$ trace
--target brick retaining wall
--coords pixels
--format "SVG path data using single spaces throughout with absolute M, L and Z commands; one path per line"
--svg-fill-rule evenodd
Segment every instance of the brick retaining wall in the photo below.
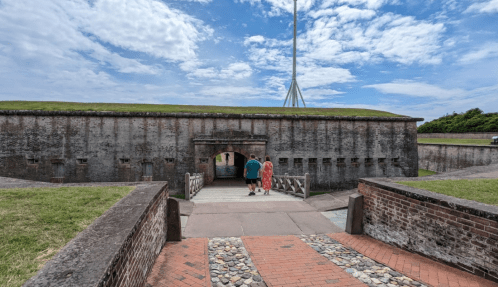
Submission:
M 166 241 L 167 225 L 166 218 L 168 191 L 166 182 L 151 184 L 146 184 L 139 186 L 107 211 L 86 229 L 73 239 L 33 277 L 22 286 L 97 286 L 101 287 L 114 286 L 124 287 L 129 286 L 136 286 L 140 287 L 145 285 L 147 276 Z
M 382 241 L 428 257 L 498 283 L 498 207 L 476 202 L 443 195 L 424 190 L 409 187 L 376 179 L 359 179 L 358 191 L 364 195 L 364 215 L 363 219 L 364 231 L 367 235 Z

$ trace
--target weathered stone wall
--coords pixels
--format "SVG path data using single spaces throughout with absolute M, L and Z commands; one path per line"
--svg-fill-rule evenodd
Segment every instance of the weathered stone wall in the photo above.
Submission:
M 0 176 L 46 181 L 80 182 L 157 180 L 168 181 L 171 190 L 183 191 L 185 173 L 205 173 L 207 184 L 215 178 L 215 155 L 227 151 L 239 152 L 247 157 L 252 153 L 261 158 L 268 154 L 272 159 L 276 174 L 302 175 L 308 171 L 312 176 L 311 190 L 354 188 L 359 177 L 417 176 L 418 165 L 416 121 L 424 120 L 415 118 L 345 117 L 271 115 L 184 114 L 91 112 L 0 111 Z M 57 174 L 62 163 L 63 179 Z M 146 174 L 145 162 L 149 165 L 150 175 Z
M 498 132 L 476 132 L 474 133 L 418 133 L 417 136 L 419 138 L 444 138 L 465 139 L 487 139 L 491 141 L 493 140 L 491 140 L 493 136 L 498 136 Z
M 498 282 L 498 207 L 443 195 L 394 183 L 383 182 L 379 179 L 360 179 L 358 190 L 364 197 L 364 214 L 363 221 L 365 234 L 382 241 L 426 256 L 493 281 Z
M 439 172 L 447 172 L 474 166 L 481 166 L 498 163 L 498 146 L 459 145 L 445 144 L 418 144 L 418 154 L 419 168 Z
M 107 211 L 86 229 L 73 239 L 58 253 L 33 277 L 26 282 L 22 287 L 47 286 L 96 286 L 100 287 L 117 286 L 123 287 L 130 286 L 145 286 L 147 276 L 166 241 L 167 231 L 167 210 L 168 188 L 166 182 L 155 184 L 145 184 L 137 188 Z

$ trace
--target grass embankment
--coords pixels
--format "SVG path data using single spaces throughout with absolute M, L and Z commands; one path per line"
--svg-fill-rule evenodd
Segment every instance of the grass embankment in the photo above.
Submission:
M 33 275 L 67 243 L 119 200 L 135 188 L 127 186 L 125 187 L 72 187 L 50 188 L 0 189 L 0 286 L 20 286 Z
M 489 145 L 493 141 L 490 139 L 463 139 L 443 138 L 418 138 L 417 141 L 418 143 L 439 144 L 450 144 L 469 145 Z
M 416 188 L 423 189 L 459 198 L 476 201 L 493 205 L 498 205 L 498 179 L 476 179 L 468 180 L 464 179 L 462 180 L 448 180 L 426 181 L 409 181 L 397 182 L 397 183 Z
M 55 111 L 104 111 L 127 112 L 151 112 L 174 113 L 215 113 L 238 114 L 275 114 L 298 115 L 314 115 L 337 116 L 381 117 L 403 117 L 403 116 L 387 112 L 374 110 L 364 109 L 332 108 L 294 108 L 272 107 L 239 107 L 217 106 L 174 105 L 152 104 L 129 104 L 107 103 L 89 103 L 67 102 L 51 102 L 29 101 L 0 101 L 0 110 L 32 110 Z
M 432 175 L 438 173 L 433 171 L 423 169 L 419 169 L 418 172 L 418 177 L 422 177 Z

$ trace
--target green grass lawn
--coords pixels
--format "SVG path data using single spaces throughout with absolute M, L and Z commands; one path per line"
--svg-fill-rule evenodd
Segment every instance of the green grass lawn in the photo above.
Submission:
M 433 171 L 423 169 L 419 169 L 418 172 L 418 177 L 420 177 L 432 175 L 438 173 Z
M 365 109 L 331 108 L 294 108 L 272 107 L 239 107 L 217 106 L 172 105 L 148 104 L 128 104 L 106 103 L 88 103 L 66 102 L 51 102 L 29 101 L 0 101 L 0 110 L 33 110 L 56 111 L 105 111 L 128 112 L 139 112 L 188 113 L 219 113 L 242 114 L 277 114 L 300 115 L 315 115 L 338 116 L 385 117 L 402 117 L 402 115 L 381 111 Z
M 168 196 L 176 198 L 181 199 L 185 199 L 185 194 L 175 194 L 174 195 L 170 195 Z
M 489 145 L 493 141 L 490 139 L 460 139 L 440 138 L 418 138 L 418 143 L 426 143 L 447 144 L 453 144 L 472 145 Z
M 498 179 L 475 179 L 469 180 L 463 179 L 465 180 L 448 180 L 426 181 L 411 181 L 396 182 L 404 185 L 439 193 L 459 198 L 471 200 L 493 205 L 498 205 Z
M 48 188 L 0 189 L 0 286 L 20 286 L 33 275 L 68 242 L 117 202 L 136 187 L 72 187 Z

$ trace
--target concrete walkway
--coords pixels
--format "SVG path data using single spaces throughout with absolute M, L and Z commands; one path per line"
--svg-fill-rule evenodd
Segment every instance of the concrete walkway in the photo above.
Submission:
M 183 236 L 188 238 L 258 236 L 283 235 L 318 234 L 342 232 L 345 227 L 334 224 L 336 218 L 331 215 L 322 213 L 321 211 L 341 209 L 347 207 L 349 195 L 355 192 L 354 190 L 316 196 L 316 199 L 310 198 L 303 202 L 303 198 L 272 190 L 269 195 L 263 195 L 265 191 L 257 192 L 255 196 L 248 196 L 249 191 L 242 181 L 231 180 L 233 181 L 222 181 L 217 184 L 204 187 L 190 202 L 182 201 L 180 205 L 180 211 L 182 215 L 182 226 Z
M 341 232 L 343 231 L 310 205 L 302 201 L 269 201 L 265 202 L 228 202 L 206 203 L 196 203 L 192 214 L 188 219 L 185 229 L 184 237 L 215 237 L 279 235 L 319 234 Z
M 247 186 L 242 186 L 207 186 L 201 189 L 197 195 L 191 200 L 194 204 L 201 203 L 226 202 L 260 202 L 283 201 L 301 201 L 304 199 L 297 197 L 280 192 L 270 191 L 270 195 L 265 196 L 263 190 L 259 193 L 256 188 L 256 196 L 248 196 L 249 190 Z

